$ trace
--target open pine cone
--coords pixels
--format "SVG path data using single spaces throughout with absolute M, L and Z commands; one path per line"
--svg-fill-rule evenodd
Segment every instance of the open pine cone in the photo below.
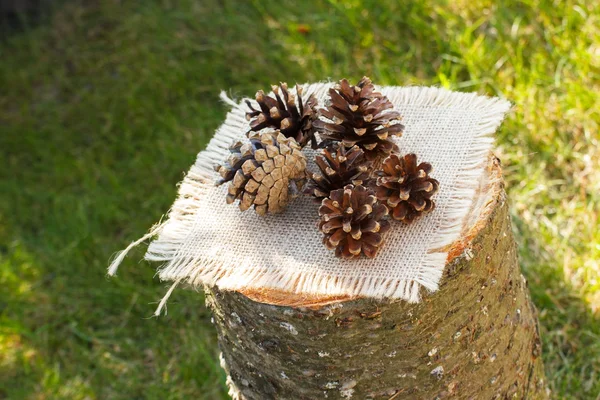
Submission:
M 260 134 L 256 133 L 250 136 L 248 143 L 236 142 L 230 148 L 231 154 L 226 163 L 215 167 L 222 177 L 217 183 L 217 186 L 230 181 L 226 198 L 228 204 L 233 203 L 237 198 L 240 202 L 239 207 L 243 212 L 254 205 L 255 211 L 260 215 L 281 212 L 287 206 L 288 202 L 299 194 L 299 189 L 304 185 L 305 179 L 306 158 L 294 138 L 288 138 L 276 131 Z
M 286 137 L 293 137 L 303 148 L 310 140 L 313 148 L 316 148 L 316 141 L 314 137 L 313 121 L 316 117 L 315 108 L 317 104 L 316 96 L 311 95 L 304 103 L 302 97 L 302 87 L 296 85 L 297 103 L 293 94 L 290 93 L 286 83 L 281 83 L 280 86 L 271 86 L 275 97 L 267 96 L 261 89 L 256 93 L 255 98 L 259 106 L 258 110 L 253 107 L 250 101 L 246 100 L 246 104 L 251 110 L 246 113 L 246 117 L 250 122 L 251 131 L 258 131 L 264 128 L 272 128 L 278 130 Z
M 361 253 L 371 258 L 375 256 L 383 242 L 382 236 L 390 227 L 389 222 L 383 218 L 389 213 L 386 206 L 378 202 L 372 191 L 362 186 L 347 185 L 346 187 L 331 192 L 329 198 L 323 199 L 319 212 L 321 219 L 318 227 L 324 234 L 323 243 L 330 249 L 335 249 L 335 256 L 345 258 L 352 258 L 359 257 Z
M 307 172 L 309 178 L 304 190 L 305 193 L 313 196 L 318 199 L 328 197 L 331 191 L 342 188 L 348 184 L 361 185 L 367 185 L 370 175 L 369 169 L 371 163 L 365 159 L 364 152 L 357 146 L 347 149 L 337 143 L 321 151 L 323 152 L 316 156 L 315 161 L 320 170 L 320 173 L 315 173 Z
M 382 160 L 393 151 L 397 151 L 397 147 L 390 136 L 401 136 L 404 126 L 398 122 L 401 118 L 400 114 L 393 110 L 393 105 L 388 98 L 375 91 L 373 84 L 369 78 L 363 77 L 356 86 L 351 86 L 346 79 L 341 80 L 335 87 L 329 90 L 330 104 L 319 113 L 328 120 L 318 119 L 312 125 L 318 129 L 321 137 L 324 141 L 323 145 L 327 145 L 333 141 L 341 142 L 345 147 L 358 146 L 365 151 L 367 159 L 373 161 Z
M 417 217 L 434 209 L 435 204 L 431 198 L 438 190 L 439 182 L 429 176 L 432 170 L 431 164 L 424 162 L 417 165 L 417 157 L 414 153 L 400 157 L 393 153 L 383 161 L 383 170 L 377 172 L 378 177 L 375 182 L 374 190 L 378 199 L 389 207 L 391 216 L 396 220 L 410 223 Z

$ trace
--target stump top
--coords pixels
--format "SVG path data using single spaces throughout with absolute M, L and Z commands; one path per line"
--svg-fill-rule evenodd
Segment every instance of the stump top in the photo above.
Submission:
M 240 292 L 256 300 L 273 304 L 314 306 L 359 297 L 401 299 L 417 303 L 424 288 L 432 292 L 438 289 L 447 262 L 461 253 L 475 233 L 487 200 L 489 177 L 482 181 L 493 142 L 493 135 L 511 105 L 505 100 L 437 88 L 415 87 L 382 87 L 378 90 L 388 98 L 403 117 L 404 133 L 401 138 L 394 138 L 401 154 L 416 153 L 420 161 L 431 163 L 435 167 L 431 176 L 440 182 L 440 190 L 435 194 L 436 209 L 411 224 L 395 223 L 385 236 L 385 245 L 374 259 L 361 258 L 350 260 L 337 259 L 322 243 L 322 234 L 315 226 L 318 221 L 318 204 L 306 197 L 297 198 L 284 213 L 262 217 L 251 211 L 240 212 L 238 208 L 225 203 L 226 187 L 213 185 L 218 176 L 212 167 L 225 161 L 232 141 L 248 139 L 244 135 L 249 129 L 244 102 L 238 104 L 226 99 L 234 107 L 205 150 L 200 153 L 194 165 L 180 186 L 179 197 L 171 208 L 168 220 L 154 229 L 144 239 L 158 234 L 158 238 L 150 244 L 145 259 L 161 263 L 158 274 L 161 279 L 194 286 L 207 285 Z M 327 102 L 331 83 L 318 83 L 304 86 L 304 96 L 314 94 L 321 106 Z M 314 150 L 304 149 L 309 162 L 307 169 L 314 170 Z M 125 253 L 121 253 L 108 270 L 113 274 Z

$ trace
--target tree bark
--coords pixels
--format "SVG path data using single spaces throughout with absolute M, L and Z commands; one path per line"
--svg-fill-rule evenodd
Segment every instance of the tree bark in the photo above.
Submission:
M 430 399 L 457 398 L 464 399 L 547 398 L 536 311 L 530 300 L 526 281 L 520 272 L 505 194 L 500 177 L 487 185 L 486 194 L 490 198 L 485 209 L 464 232 L 463 239 L 452 247 L 439 291 L 425 296 L 420 304 L 362 299 L 318 299 L 270 293 L 261 295 L 222 291 L 206 287 L 207 304 L 211 307 L 218 332 L 223 364 L 227 372 L 232 397 L 246 400 L 287 399 Z M 499 166 L 492 161 L 489 174 L 501 174 Z

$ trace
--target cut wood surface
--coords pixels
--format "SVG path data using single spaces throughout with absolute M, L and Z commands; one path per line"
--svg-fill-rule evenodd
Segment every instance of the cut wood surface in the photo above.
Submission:
M 207 302 L 213 311 L 222 353 L 222 363 L 228 374 L 228 384 L 233 398 L 251 400 L 280 399 L 414 399 L 457 398 L 464 399 L 547 398 L 536 312 L 530 300 L 526 280 L 521 274 L 498 162 L 492 157 L 487 174 L 471 214 L 467 216 L 462 238 L 449 249 L 449 259 L 439 290 L 433 294 L 423 293 L 422 303 L 339 297 L 325 298 L 266 290 L 240 293 L 205 287 Z

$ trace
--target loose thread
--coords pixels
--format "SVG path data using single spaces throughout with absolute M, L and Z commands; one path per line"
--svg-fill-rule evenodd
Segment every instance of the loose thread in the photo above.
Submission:
M 146 240 L 151 238 L 154 236 L 164 227 L 165 223 L 159 223 L 152 228 L 147 234 L 143 236 L 139 239 L 133 242 L 123 250 L 117 253 L 115 257 L 109 266 L 107 274 L 110 276 L 114 276 L 116 273 L 120 265 L 131 249 L 139 245 Z
M 167 302 L 173 292 L 178 285 L 184 278 L 185 277 L 180 277 L 174 282 L 166 293 L 161 300 L 157 308 L 154 313 L 154 316 L 158 317 L 161 313 L 163 308 L 165 308 Z M 165 310 L 165 315 L 167 314 Z
M 232 106 L 233 108 L 237 108 L 245 111 L 243 107 L 239 104 L 237 103 L 228 96 L 225 91 L 221 91 L 219 96 L 222 101 L 228 105 Z

